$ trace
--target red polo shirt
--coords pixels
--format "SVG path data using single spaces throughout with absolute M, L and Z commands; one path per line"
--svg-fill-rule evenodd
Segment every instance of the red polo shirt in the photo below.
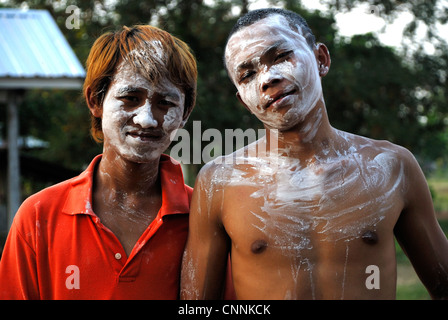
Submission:
M 79 176 L 48 188 L 28 198 L 22 205 L 16 215 L 9 234 L 0 263 L 0 299 L 178 299 L 181 262 L 188 230 L 188 215 L 192 188 L 184 184 L 181 166 L 168 156 L 162 155 L 160 163 L 160 173 L 162 192 L 162 206 L 157 216 L 141 236 L 128 258 L 117 237 L 102 224 L 92 210 L 92 185 L 95 166 L 99 163 L 101 156 L 97 156 L 86 170 Z

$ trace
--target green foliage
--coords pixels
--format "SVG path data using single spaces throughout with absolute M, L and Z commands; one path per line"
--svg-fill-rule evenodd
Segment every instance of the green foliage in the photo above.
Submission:
M 42 140 L 49 142 L 51 147 L 40 150 L 30 151 L 30 153 L 38 157 L 49 160 L 56 163 L 62 163 L 67 167 L 76 170 L 81 169 L 82 166 L 86 164 L 97 154 L 101 153 L 101 147 L 97 145 L 89 135 L 90 121 L 88 110 L 79 92 L 75 91 L 49 90 L 33 90 L 27 94 L 25 100 L 20 109 L 20 121 L 21 135 L 38 137 Z
M 430 188 L 433 199 L 434 207 L 437 212 L 442 213 L 447 216 L 448 212 L 448 180 L 446 176 L 436 172 L 432 174 L 430 178 L 428 179 L 428 183 Z M 444 229 L 448 231 L 448 226 Z M 445 223 L 448 223 L 446 220 Z
M 414 107 L 408 99 L 414 88 L 413 73 L 401 63 L 401 59 L 396 55 L 392 49 L 382 46 L 373 34 L 355 36 L 349 40 L 337 43 L 334 49 L 331 71 L 324 80 L 324 92 L 328 100 L 328 113 L 335 126 L 347 131 L 356 133 L 378 139 L 386 139 L 411 148 L 419 129 L 418 123 L 413 112 Z M 403 127 L 409 128 L 404 132 Z

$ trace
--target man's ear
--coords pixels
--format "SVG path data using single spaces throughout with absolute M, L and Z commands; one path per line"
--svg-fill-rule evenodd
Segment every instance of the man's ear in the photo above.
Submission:
M 323 77 L 327 75 L 329 71 L 331 64 L 331 59 L 329 51 L 327 47 L 322 43 L 318 43 L 316 46 L 315 54 L 318 65 L 318 69 L 320 77 Z
M 95 96 L 94 95 L 90 87 L 87 87 L 85 93 L 86 101 L 89 109 L 93 116 L 97 118 L 101 118 L 102 116 L 102 107 L 99 105 L 97 97 Z
M 185 119 L 184 117 L 178 129 L 180 129 L 184 128 L 185 125 L 189 117 L 189 114 Z
M 253 113 L 250 109 L 245 103 L 242 99 L 238 91 L 236 92 L 236 96 L 240 103 L 251 113 Z

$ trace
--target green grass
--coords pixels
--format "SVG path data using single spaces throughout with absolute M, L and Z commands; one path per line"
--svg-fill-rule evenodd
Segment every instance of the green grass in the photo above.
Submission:
M 397 274 L 397 289 L 396 296 L 397 300 L 427 300 L 431 298 L 424 286 L 421 282 L 414 270 L 409 260 L 401 249 L 397 242 L 396 243 Z M 448 220 L 439 220 L 439 224 L 440 224 L 446 236 L 448 236 Z
M 426 289 L 419 279 L 412 266 L 409 260 L 401 249 L 397 242 L 396 243 L 397 274 L 397 287 L 396 296 L 397 300 L 426 300 L 431 299 Z
M 431 299 L 425 288 L 416 274 L 410 262 L 397 243 L 396 244 L 397 270 L 397 300 L 422 300 Z M 430 187 L 433 198 L 434 206 L 436 212 L 439 219 L 439 223 L 448 238 L 448 178 L 446 174 L 436 174 L 428 179 L 428 184 Z
M 397 270 L 397 300 L 422 300 L 431 299 L 425 288 L 416 274 L 410 262 L 399 246 L 400 245 L 396 244 Z M 448 237 L 448 174 L 445 172 L 437 172 L 428 178 L 428 184 L 431 190 L 435 210 L 439 219 L 439 223 L 445 233 Z
M 433 178 L 428 179 L 428 183 L 430 187 L 432 193 L 434 205 L 436 212 L 444 213 L 448 213 L 448 179 L 446 178 L 433 177 Z

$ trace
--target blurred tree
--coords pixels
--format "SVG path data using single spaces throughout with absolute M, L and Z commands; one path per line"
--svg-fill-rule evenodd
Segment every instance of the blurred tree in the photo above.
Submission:
M 433 161 L 437 159 L 443 162 L 448 161 L 448 85 L 447 81 L 448 59 L 448 44 L 445 36 L 438 32 L 438 27 L 448 23 L 448 2 L 441 0 L 325 0 L 330 13 L 346 12 L 361 4 L 366 5 L 388 23 L 392 23 L 400 13 L 407 12 L 412 14 L 414 18 L 405 28 L 400 52 L 385 48 L 377 41 L 375 35 L 357 36 L 347 42 L 356 47 L 358 58 L 353 61 L 363 79 L 371 94 L 361 88 L 364 92 L 357 92 L 345 101 L 352 109 L 342 109 L 347 124 L 353 126 L 355 121 L 359 123 L 359 132 L 376 138 L 388 139 L 407 147 L 423 161 Z M 417 38 L 417 30 L 427 30 L 423 39 Z M 427 53 L 426 45 L 434 48 L 434 52 Z M 353 76 L 352 80 L 358 81 L 362 79 Z M 338 75 L 342 76 L 343 72 L 340 68 Z M 341 50 L 344 43 L 339 43 Z M 343 63 L 350 62 L 346 58 Z M 359 117 L 363 112 L 365 117 Z M 331 97 L 338 97 L 332 93 Z

